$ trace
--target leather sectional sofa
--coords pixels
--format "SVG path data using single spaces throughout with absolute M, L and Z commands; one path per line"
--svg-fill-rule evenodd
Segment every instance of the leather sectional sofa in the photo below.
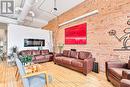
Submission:
M 123 63 L 115 61 L 109 61 L 105 63 L 106 69 L 106 76 L 108 80 L 109 81 L 116 87 L 130 87 L 130 80 L 129 82 L 130 78 L 130 61 L 129 59 L 129 63 Z
M 32 55 L 33 57 L 33 59 L 32 59 L 34 63 L 40 63 L 48 61 L 52 61 L 54 56 L 53 57 L 53 53 L 49 52 L 49 50 L 23 50 L 18 54 L 22 56 Z
M 85 52 L 81 51 L 79 52 L 67 50 L 65 50 L 64 49 L 63 54 L 55 54 L 54 59 L 54 63 L 57 64 L 64 66 L 69 68 L 80 72 L 86 75 L 90 72 L 92 71 L 93 67 L 93 62 L 96 60 L 91 56 L 93 55 L 89 52 Z

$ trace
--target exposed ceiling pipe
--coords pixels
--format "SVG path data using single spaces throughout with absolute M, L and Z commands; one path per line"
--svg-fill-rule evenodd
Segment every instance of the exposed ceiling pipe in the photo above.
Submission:
M 23 8 L 23 9 L 18 18 L 18 22 L 20 22 L 20 23 L 24 21 L 24 20 L 28 14 L 33 4 L 34 2 L 35 4 L 35 0 L 26 0 L 24 5 Z
M 22 8 L 23 7 L 26 0 L 21 0 L 20 8 L 21 7 Z
M 17 11 L 18 17 L 17 19 L 13 19 L 0 16 L 0 22 L 5 23 L 11 24 L 9 23 L 14 24 L 23 24 L 27 22 L 28 21 L 31 21 L 31 18 L 32 17 L 36 16 L 35 15 L 35 14 L 32 10 L 31 12 L 31 8 L 33 4 L 33 2 L 34 4 L 36 0 L 25 0 L 25 3 L 23 7 L 24 8 L 18 7 L 15 8 L 16 13 Z M 27 26 L 39 27 L 44 26 L 48 24 L 48 21 L 43 20 L 35 18 L 33 18 L 33 21 Z M 30 15 L 32 16 L 30 17 L 31 16 L 27 16 Z M 25 21 L 26 19 L 27 21 Z

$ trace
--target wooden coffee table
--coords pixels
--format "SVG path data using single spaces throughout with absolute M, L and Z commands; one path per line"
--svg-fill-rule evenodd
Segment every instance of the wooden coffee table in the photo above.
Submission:
M 41 65 L 39 64 L 32 64 L 34 65 L 30 65 L 23 67 L 25 68 L 25 72 L 26 74 L 30 74 L 35 72 L 39 72 L 41 69 Z
M 34 64 L 25 66 L 24 67 L 26 75 L 35 73 L 36 72 L 40 72 L 41 70 L 41 65 L 39 64 Z M 17 81 L 18 81 L 18 79 L 20 75 L 18 71 L 18 67 L 17 67 L 15 76 Z

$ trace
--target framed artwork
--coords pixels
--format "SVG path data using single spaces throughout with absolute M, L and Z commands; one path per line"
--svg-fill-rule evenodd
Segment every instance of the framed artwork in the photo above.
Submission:
M 87 23 L 82 23 L 84 24 L 80 24 L 75 26 L 69 27 L 65 29 L 65 44 L 87 44 L 87 37 L 86 39 L 87 35 Z

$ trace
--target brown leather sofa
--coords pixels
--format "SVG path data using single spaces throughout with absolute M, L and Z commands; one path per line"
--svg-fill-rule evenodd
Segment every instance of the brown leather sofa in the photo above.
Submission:
M 128 63 L 123 63 L 115 61 L 109 61 L 105 63 L 106 69 L 106 74 L 107 80 L 111 82 L 115 87 L 130 87 L 130 86 L 125 86 L 128 85 L 130 84 L 128 83 L 127 85 L 127 81 L 125 80 L 121 80 L 124 79 L 129 79 L 130 81 L 130 62 Z
M 23 50 L 21 51 L 20 51 L 19 55 L 24 56 L 29 56 L 29 55 L 33 56 L 33 59 L 32 59 L 34 63 L 42 63 L 43 62 L 52 61 L 54 56 L 52 52 L 49 52 L 49 50 Z
M 81 72 L 86 75 L 90 72 L 92 71 L 93 67 L 93 63 L 95 59 L 93 57 L 92 59 L 92 54 L 89 52 L 85 52 L 81 51 L 79 52 L 67 50 L 65 50 L 64 49 L 63 54 L 55 54 L 54 59 L 54 63 L 57 64 L 64 66 L 77 71 Z

